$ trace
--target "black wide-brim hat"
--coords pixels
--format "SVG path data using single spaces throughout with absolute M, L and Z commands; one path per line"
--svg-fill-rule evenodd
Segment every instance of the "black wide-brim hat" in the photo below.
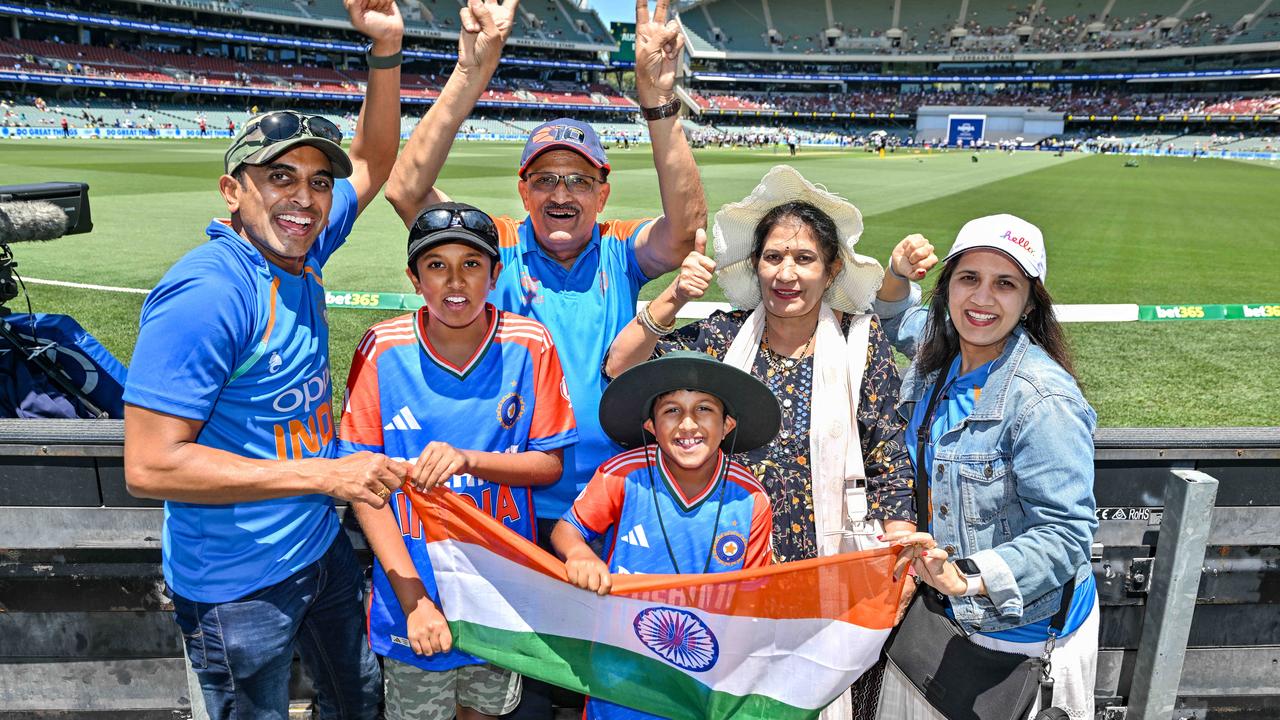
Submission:
M 627 448 L 644 446 L 649 436 L 643 428 L 644 421 L 650 418 L 655 399 L 666 393 L 681 390 L 694 390 L 715 396 L 724 404 L 727 415 L 736 419 L 737 427 L 720 443 L 723 450 L 738 453 L 754 450 L 771 442 L 780 428 L 781 412 L 777 399 L 761 381 L 751 375 L 701 352 L 676 351 L 638 365 L 624 372 L 607 386 L 600 401 L 599 417 L 602 428 L 614 441 Z

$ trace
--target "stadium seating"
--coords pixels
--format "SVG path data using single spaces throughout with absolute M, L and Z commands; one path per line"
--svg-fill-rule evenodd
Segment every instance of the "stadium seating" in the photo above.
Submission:
M 1010 0 L 713 0 L 687 5 L 680 15 L 696 50 L 719 49 L 744 52 L 774 51 L 793 53 L 828 51 L 823 32 L 833 24 L 845 32 L 834 49 L 851 52 L 888 52 L 891 46 L 884 33 L 896 26 L 904 35 L 896 52 L 949 52 L 955 49 L 979 51 L 1071 51 L 1206 45 L 1227 42 L 1255 42 L 1280 38 L 1280 12 L 1272 11 L 1244 31 L 1240 21 L 1258 8 L 1257 0 L 1220 0 L 1192 3 L 1182 0 L 1088 0 L 1045 2 L 1021 2 Z M 778 34 L 769 42 L 769 19 Z

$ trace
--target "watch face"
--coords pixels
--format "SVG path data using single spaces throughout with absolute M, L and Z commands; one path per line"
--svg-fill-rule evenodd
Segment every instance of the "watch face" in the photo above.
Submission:
M 982 574 L 975 562 L 967 558 L 960 558 L 955 561 L 956 568 L 965 576 L 976 576 Z

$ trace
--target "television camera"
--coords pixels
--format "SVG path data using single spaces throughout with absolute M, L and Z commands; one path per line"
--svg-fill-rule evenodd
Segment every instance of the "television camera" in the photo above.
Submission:
M 16 263 L 10 246 L 15 243 L 53 240 L 65 235 L 91 232 L 93 227 L 86 183 L 66 182 L 51 182 L 34 184 L 0 186 L 0 342 L 23 352 L 26 359 L 64 393 L 75 397 L 92 416 L 104 418 L 108 415 L 96 406 L 57 363 L 51 345 L 21 336 L 5 318 L 12 312 L 4 305 L 20 295 L 19 276 L 15 273 Z

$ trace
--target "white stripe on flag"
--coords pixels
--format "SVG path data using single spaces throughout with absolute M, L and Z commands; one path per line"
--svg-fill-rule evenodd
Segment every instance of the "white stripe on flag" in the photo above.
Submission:
M 514 632 L 533 632 L 613 645 L 658 662 L 667 662 L 644 645 L 633 630 L 633 622 L 641 611 L 663 605 L 621 596 L 602 597 L 531 570 L 472 544 L 439 540 L 428 545 L 441 596 L 441 604 L 447 618 Z M 889 630 L 876 630 L 822 618 L 780 620 L 696 612 L 719 643 L 719 660 L 707 671 L 687 674 L 714 690 L 740 696 L 757 693 L 796 707 L 823 708 L 876 660 Z

